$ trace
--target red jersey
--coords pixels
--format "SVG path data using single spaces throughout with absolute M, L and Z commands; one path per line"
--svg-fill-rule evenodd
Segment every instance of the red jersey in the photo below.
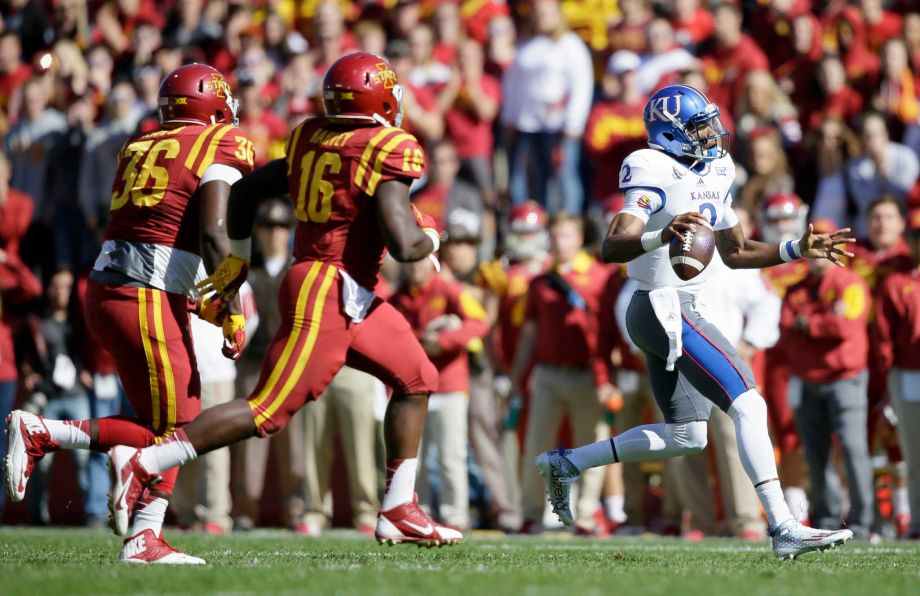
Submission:
M 425 154 L 414 136 L 397 127 L 385 127 L 370 121 L 367 125 L 341 124 L 322 116 L 304 121 L 292 131 L 287 148 L 288 182 L 298 224 L 295 235 L 294 257 L 299 261 L 322 261 L 343 269 L 365 288 L 372 289 L 376 286 L 378 272 L 386 250 L 385 241 L 380 229 L 376 207 L 371 200 L 380 183 L 391 180 L 402 180 L 408 183 L 421 176 L 425 168 Z
M 906 241 L 900 237 L 898 244 L 888 250 L 876 250 L 865 241 L 859 241 L 848 249 L 856 255 L 848 263 L 849 267 L 866 283 L 870 291 L 874 293 L 882 279 L 892 273 L 910 271 L 913 267 Z
M 535 342 L 534 363 L 565 367 L 590 368 L 594 373 L 597 387 L 608 381 L 608 364 L 598 357 L 598 314 L 601 296 L 609 278 L 610 270 L 585 253 L 580 253 L 574 260 L 571 270 L 563 273 L 556 273 L 584 299 L 583 307 L 574 306 L 567 297 L 554 287 L 551 271 L 534 278 L 528 289 L 525 320 L 536 322 L 537 332 Z
M 820 279 L 809 277 L 789 289 L 783 301 L 781 320 L 781 341 L 788 354 L 791 374 L 811 383 L 826 383 L 853 377 L 867 368 L 868 350 L 867 318 L 869 299 L 868 288 L 856 274 L 844 268 L 830 267 Z M 797 329 L 796 320 L 800 317 L 807 317 L 807 327 L 803 330 Z
M 880 368 L 885 371 L 889 370 L 892 366 L 908 370 L 920 370 L 920 273 L 916 270 L 891 274 L 880 282 L 877 295 L 877 304 L 875 320 L 875 335 L 877 339 L 877 352 Z
M 769 287 L 782 299 L 785 295 L 789 288 L 802 281 L 807 277 L 809 272 L 806 260 L 796 260 L 787 263 L 767 268 L 762 270 L 762 274 Z
M 647 146 L 647 134 L 643 117 L 645 101 L 630 105 L 617 101 L 607 101 L 594 104 L 591 110 L 584 135 L 586 148 L 589 158 L 599 174 L 594 176 L 590 197 L 595 201 L 601 202 L 609 196 L 618 192 L 618 177 L 600 174 L 606 171 L 619 171 L 622 161 L 632 152 Z
M 216 124 L 208 126 L 193 125 L 144 133 L 129 140 L 119 153 L 119 163 L 112 189 L 111 220 L 106 231 L 106 239 L 155 244 L 184 250 L 194 254 L 200 253 L 198 208 L 190 208 L 205 171 L 212 165 L 227 165 L 246 175 L 253 168 L 253 145 L 241 130 L 231 124 Z
M 707 94 L 711 101 L 720 107 L 723 113 L 732 113 L 738 97 L 742 94 L 749 72 L 768 70 L 768 61 L 765 54 L 749 36 L 743 34 L 737 46 L 731 48 L 714 45 L 709 52 L 700 57 L 703 63 L 703 74 L 708 84 Z
M 473 106 L 479 96 L 483 96 L 498 101 L 501 96 L 501 87 L 499 82 L 495 77 L 484 73 L 478 82 L 478 89 L 471 89 L 464 83 L 461 87 L 453 104 L 444 115 L 446 134 L 454 143 L 457 155 L 461 158 L 491 158 L 494 142 L 492 127 L 492 121 L 482 120 L 477 115 Z
M 418 338 L 434 328 L 439 328 L 438 344 L 443 353 L 430 359 L 439 371 L 438 393 L 448 393 L 469 390 L 469 368 L 467 352 L 470 343 L 485 336 L 488 330 L 486 312 L 477 300 L 459 283 L 434 274 L 427 283 L 420 287 L 403 286 L 389 298 L 389 302 L 406 317 Z M 459 322 L 452 324 L 446 315 L 454 315 Z
M 20 241 L 25 235 L 31 223 L 34 210 L 34 205 L 29 196 L 8 186 L 6 200 L 0 207 L 0 248 L 9 256 L 18 257 Z
M 476 276 L 478 285 L 487 288 L 499 298 L 496 333 L 494 344 L 504 372 L 510 371 L 522 326 L 525 321 L 527 291 L 532 280 L 546 270 L 545 263 L 537 266 L 527 263 L 517 263 L 506 266 L 498 260 L 480 264 Z

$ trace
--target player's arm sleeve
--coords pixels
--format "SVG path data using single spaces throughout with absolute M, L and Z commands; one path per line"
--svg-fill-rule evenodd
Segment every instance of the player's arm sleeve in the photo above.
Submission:
M 635 216 L 645 223 L 651 215 L 662 209 L 666 203 L 666 195 L 664 190 L 659 184 L 660 176 L 655 176 L 649 163 L 644 159 L 634 154 L 624 160 L 619 173 L 619 186 L 626 196 L 624 208 L 620 212 Z
M 361 154 L 355 173 L 353 182 L 356 187 L 370 196 L 374 195 L 380 183 L 389 180 L 403 180 L 408 183 L 422 176 L 426 166 L 425 154 L 416 138 L 401 128 L 389 127 L 382 129 L 371 137 Z

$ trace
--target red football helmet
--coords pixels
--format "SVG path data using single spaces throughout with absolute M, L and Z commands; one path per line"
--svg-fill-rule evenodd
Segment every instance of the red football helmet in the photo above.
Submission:
M 177 68 L 163 80 L 158 93 L 158 101 L 161 125 L 172 124 L 198 124 L 205 125 L 221 123 L 237 125 L 237 100 L 232 97 L 230 87 L 223 75 L 217 70 L 205 64 L 194 63 Z
M 532 200 L 512 207 L 509 213 L 509 231 L 506 243 L 506 252 L 509 258 L 514 261 L 521 261 L 533 258 L 541 258 L 547 253 L 549 246 L 549 236 L 546 228 L 548 221 L 548 216 L 545 210 L 537 203 Z
M 396 74 L 384 58 L 370 53 L 362 52 L 354 52 L 341 57 L 332 64 L 325 75 L 323 82 L 323 95 L 325 114 L 329 117 L 344 119 L 373 120 L 385 126 L 401 126 L 402 118 L 402 103 L 403 91 Z
M 512 233 L 525 233 L 539 231 L 545 228 L 548 222 L 548 216 L 545 210 L 535 201 L 528 201 L 512 207 L 509 213 L 509 228 Z
M 799 239 L 804 233 L 807 226 L 808 208 L 795 193 L 777 193 L 765 198 L 758 213 L 758 222 L 764 242 L 782 242 Z

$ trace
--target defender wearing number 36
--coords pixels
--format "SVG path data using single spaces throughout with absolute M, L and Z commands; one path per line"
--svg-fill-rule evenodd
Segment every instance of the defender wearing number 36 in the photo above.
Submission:
M 747 239 L 733 211 L 731 192 L 736 170 L 727 150 L 729 136 L 721 124 L 719 108 L 700 92 L 688 86 L 674 85 L 659 89 L 648 101 L 643 116 L 650 148 L 635 151 L 623 161 L 618 181 L 626 196 L 626 206 L 614 217 L 602 248 L 606 262 L 628 262 L 628 275 L 638 283 L 626 316 L 627 329 L 634 343 L 645 353 L 652 389 L 665 422 L 632 428 L 614 438 L 571 450 L 543 453 L 535 462 L 545 479 L 550 502 L 563 524 L 574 523 L 568 497 L 571 485 L 585 469 L 617 462 L 632 462 L 695 453 L 707 445 L 707 423 L 713 403 L 731 416 L 734 422 L 741 461 L 767 513 L 775 556 L 792 559 L 808 551 L 832 548 L 853 538 L 850 530 L 821 530 L 805 527 L 794 518 L 783 497 L 767 427 L 766 407 L 749 369 L 726 338 L 696 310 L 696 296 L 709 275 L 705 268 L 693 277 L 674 273 L 668 245 L 676 238 L 689 250 L 700 227 L 712 228 L 721 259 L 731 268 L 764 268 L 802 257 L 827 258 L 839 265 L 839 256 L 848 254 L 841 246 L 854 241 L 846 228 L 829 234 L 813 234 L 811 227 L 798 241 L 770 244 Z

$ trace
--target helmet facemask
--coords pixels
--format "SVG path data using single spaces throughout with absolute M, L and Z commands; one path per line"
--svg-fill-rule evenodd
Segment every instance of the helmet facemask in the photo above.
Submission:
M 728 154 L 729 144 L 729 134 L 721 122 L 719 108 L 710 102 L 703 111 L 693 116 L 682 128 L 687 140 L 682 146 L 685 155 L 703 161 L 710 161 L 724 157 Z

